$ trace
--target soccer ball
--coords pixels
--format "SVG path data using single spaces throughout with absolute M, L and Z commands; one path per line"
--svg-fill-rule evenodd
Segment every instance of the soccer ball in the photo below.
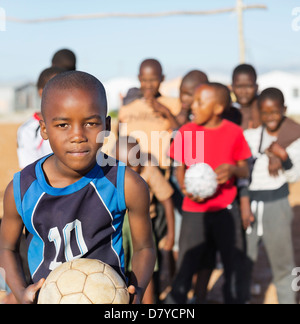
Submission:
M 218 187 L 217 176 L 213 169 L 207 164 L 203 163 L 200 163 L 193 165 L 186 171 L 185 178 L 185 185 L 187 192 L 191 194 L 196 197 L 204 199 L 211 198 L 216 192 Z
M 124 281 L 114 269 L 108 265 L 98 260 L 82 259 L 77 260 L 62 264 L 62 265 L 50 273 L 43 286 L 39 295 L 38 304 L 129 304 L 129 294 Z

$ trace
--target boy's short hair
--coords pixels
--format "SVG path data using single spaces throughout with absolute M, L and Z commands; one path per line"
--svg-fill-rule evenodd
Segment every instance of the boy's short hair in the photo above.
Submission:
M 231 103 L 231 94 L 229 88 L 221 83 L 211 82 L 212 83 L 208 83 L 208 86 L 212 87 L 215 91 L 218 102 L 219 103 L 226 109 L 230 107 Z
M 68 90 L 73 88 L 78 89 L 82 89 L 91 92 L 93 91 L 98 94 L 101 101 L 101 105 L 104 110 L 105 108 L 105 113 L 107 116 L 107 101 L 106 92 L 104 87 L 102 83 L 95 77 L 85 72 L 73 71 L 62 73 L 51 79 L 46 85 L 43 92 L 42 99 L 42 113 L 47 101 L 51 95 L 49 95 L 52 90 Z
M 246 64 L 241 64 L 234 69 L 232 79 L 234 83 L 234 81 L 237 75 L 241 74 L 245 74 L 252 75 L 256 83 L 257 79 L 257 73 L 255 69 L 252 65 Z
M 65 72 L 65 70 L 57 67 L 51 67 L 42 71 L 42 72 L 39 77 L 37 84 L 38 91 L 39 90 L 44 88 L 47 82 L 55 76 L 61 73 Z
M 141 73 L 142 72 L 140 71 L 146 67 L 155 67 L 160 74 L 161 75 L 163 75 L 163 69 L 161 64 L 158 60 L 150 58 L 145 60 L 141 63 L 139 72 Z
M 184 76 L 182 80 L 182 84 L 186 82 L 191 82 L 197 84 L 205 84 L 209 82 L 207 74 L 199 70 L 192 70 Z
M 275 101 L 277 101 L 283 108 L 285 105 L 285 99 L 284 95 L 281 90 L 280 90 L 277 88 L 268 88 L 262 92 L 258 98 L 258 107 L 261 108 L 262 104 L 264 101 L 269 99 Z
M 62 68 L 68 71 L 72 71 L 76 70 L 76 55 L 71 50 L 67 49 L 62 49 L 55 53 L 52 59 L 52 66 Z

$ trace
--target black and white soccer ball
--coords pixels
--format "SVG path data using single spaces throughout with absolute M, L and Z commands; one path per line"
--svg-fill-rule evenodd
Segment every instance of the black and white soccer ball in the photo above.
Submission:
M 210 198 L 216 194 L 218 187 L 217 176 L 213 169 L 208 164 L 204 163 L 199 163 L 194 165 L 193 165 L 186 171 L 185 178 L 185 185 L 187 192 L 191 194 L 195 197 L 200 197 L 198 198 L 206 199 Z

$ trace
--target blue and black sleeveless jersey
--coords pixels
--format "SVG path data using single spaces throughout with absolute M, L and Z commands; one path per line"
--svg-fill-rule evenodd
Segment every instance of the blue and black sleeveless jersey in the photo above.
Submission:
M 47 278 L 50 272 L 65 262 L 80 258 L 98 259 L 112 266 L 124 279 L 124 257 L 122 235 L 123 222 L 126 209 L 124 190 L 125 167 L 123 163 L 116 161 L 115 166 L 101 167 L 97 164 L 91 171 L 77 182 L 63 189 L 51 187 L 46 181 L 42 166 L 48 156 L 32 164 L 14 176 L 14 196 L 18 212 L 22 218 L 28 233 L 28 262 L 33 282 L 37 282 L 42 278 Z

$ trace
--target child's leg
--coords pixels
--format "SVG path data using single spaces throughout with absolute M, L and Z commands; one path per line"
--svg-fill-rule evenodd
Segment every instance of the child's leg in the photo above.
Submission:
M 179 256 L 177 266 L 177 270 L 173 285 L 172 286 L 172 291 L 166 299 L 166 303 L 185 304 L 187 301 L 187 294 L 191 287 L 193 275 L 199 270 L 202 257 L 206 248 L 206 234 L 204 218 L 205 220 L 205 214 L 199 213 L 190 213 L 184 212 L 183 217 L 179 247 Z
M 214 238 L 221 255 L 222 261 L 224 268 L 225 283 L 223 289 L 225 303 L 230 304 L 235 303 L 242 304 L 246 302 L 246 288 L 244 279 L 244 275 L 246 267 L 246 257 L 244 236 L 243 235 L 240 214 L 238 205 L 235 202 L 230 208 L 216 213 L 214 217 Z
M 295 266 L 294 260 L 291 225 L 293 214 L 292 210 L 287 199 L 280 200 L 270 203 L 265 203 L 264 210 L 264 236 L 263 238 L 268 256 L 270 261 L 273 275 L 273 280 L 276 287 L 279 301 L 280 304 L 295 304 L 296 298 L 295 293 L 292 289 L 292 282 L 294 278 L 292 275 L 292 271 Z
M 251 208 L 252 206 L 252 212 L 254 216 L 255 220 L 253 224 L 248 229 L 246 233 L 246 238 L 247 256 L 245 273 L 244 277 L 246 289 L 247 297 L 247 301 L 250 302 L 251 298 L 251 294 L 252 278 L 254 266 L 257 261 L 258 257 L 259 248 L 259 244 L 262 238 L 263 230 L 262 224 L 263 206 L 261 202 L 252 201 Z

